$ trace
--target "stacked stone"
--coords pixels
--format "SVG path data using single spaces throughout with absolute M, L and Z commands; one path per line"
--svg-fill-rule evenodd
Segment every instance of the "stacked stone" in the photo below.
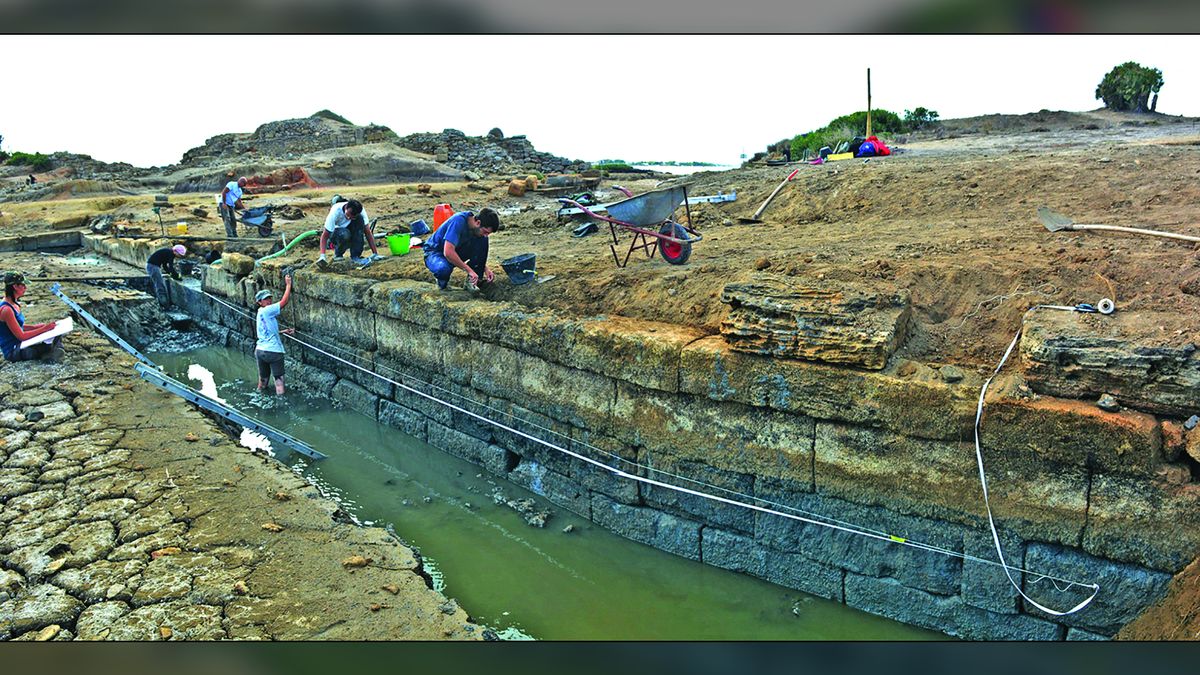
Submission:
M 548 153 L 536 151 L 525 136 L 504 137 L 495 130 L 486 137 L 471 137 L 456 129 L 446 129 L 439 133 L 416 133 L 401 138 L 396 142 L 403 147 L 434 156 L 438 161 L 464 171 L 491 173 L 518 173 L 536 171 L 547 173 L 556 173 L 585 170 L 588 166 L 586 162 L 568 160 Z

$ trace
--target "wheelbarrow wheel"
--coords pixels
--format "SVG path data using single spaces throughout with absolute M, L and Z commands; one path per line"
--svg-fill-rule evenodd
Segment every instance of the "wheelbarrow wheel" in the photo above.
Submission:
M 661 240 L 659 248 L 664 260 L 671 264 L 680 265 L 686 263 L 690 256 L 692 246 L 690 242 L 686 243 L 678 243 L 673 241 Z M 682 225 L 672 222 L 665 222 L 659 230 L 659 234 L 685 240 L 688 239 L 688 234 Z

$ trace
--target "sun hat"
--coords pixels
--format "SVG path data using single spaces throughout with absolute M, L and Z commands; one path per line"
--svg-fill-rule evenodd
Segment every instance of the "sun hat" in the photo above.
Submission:
M 187 251 L 186 247 L 180 244 L 176 244 L 178 245 L 173 246 L 172 250 L 176 255 L 181 256 L 185 255 Z
M 255 296 L 255 301 L 261 301 L 273 297 L 273 292 L 269 289 L 263 289 L 258 292 Z

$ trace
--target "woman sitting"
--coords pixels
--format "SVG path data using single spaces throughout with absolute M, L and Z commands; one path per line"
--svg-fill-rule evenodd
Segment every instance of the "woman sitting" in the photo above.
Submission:
M 7 361 L 22 361 L 38 359 L 47 359 L 57 363 L 61 362 L 65 354 L 61 336 L 55 337 L 51 343 L 40 342 L 25 348 L 19 347 L 23 341 L 34 338 L 55 328 L 57 322 L 51 322 L 24 326 L 24 317 L 18 300 L 26 293 L 25 277 L 20 273 L 11 272 L 4 274 L 4 299 L 0 303 L 0 350 Z

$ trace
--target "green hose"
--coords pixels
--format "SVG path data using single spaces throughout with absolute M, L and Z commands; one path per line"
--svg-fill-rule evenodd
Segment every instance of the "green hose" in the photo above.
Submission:
M 293 248 L 298 243 L 311 236 L 317 235 L 319 231 L 314 229 L 303 233 L 297 236 L 282 249 L 275 253 L 263 257 L 256 261 L 256 265 L 264 261 L 283 255 Z

